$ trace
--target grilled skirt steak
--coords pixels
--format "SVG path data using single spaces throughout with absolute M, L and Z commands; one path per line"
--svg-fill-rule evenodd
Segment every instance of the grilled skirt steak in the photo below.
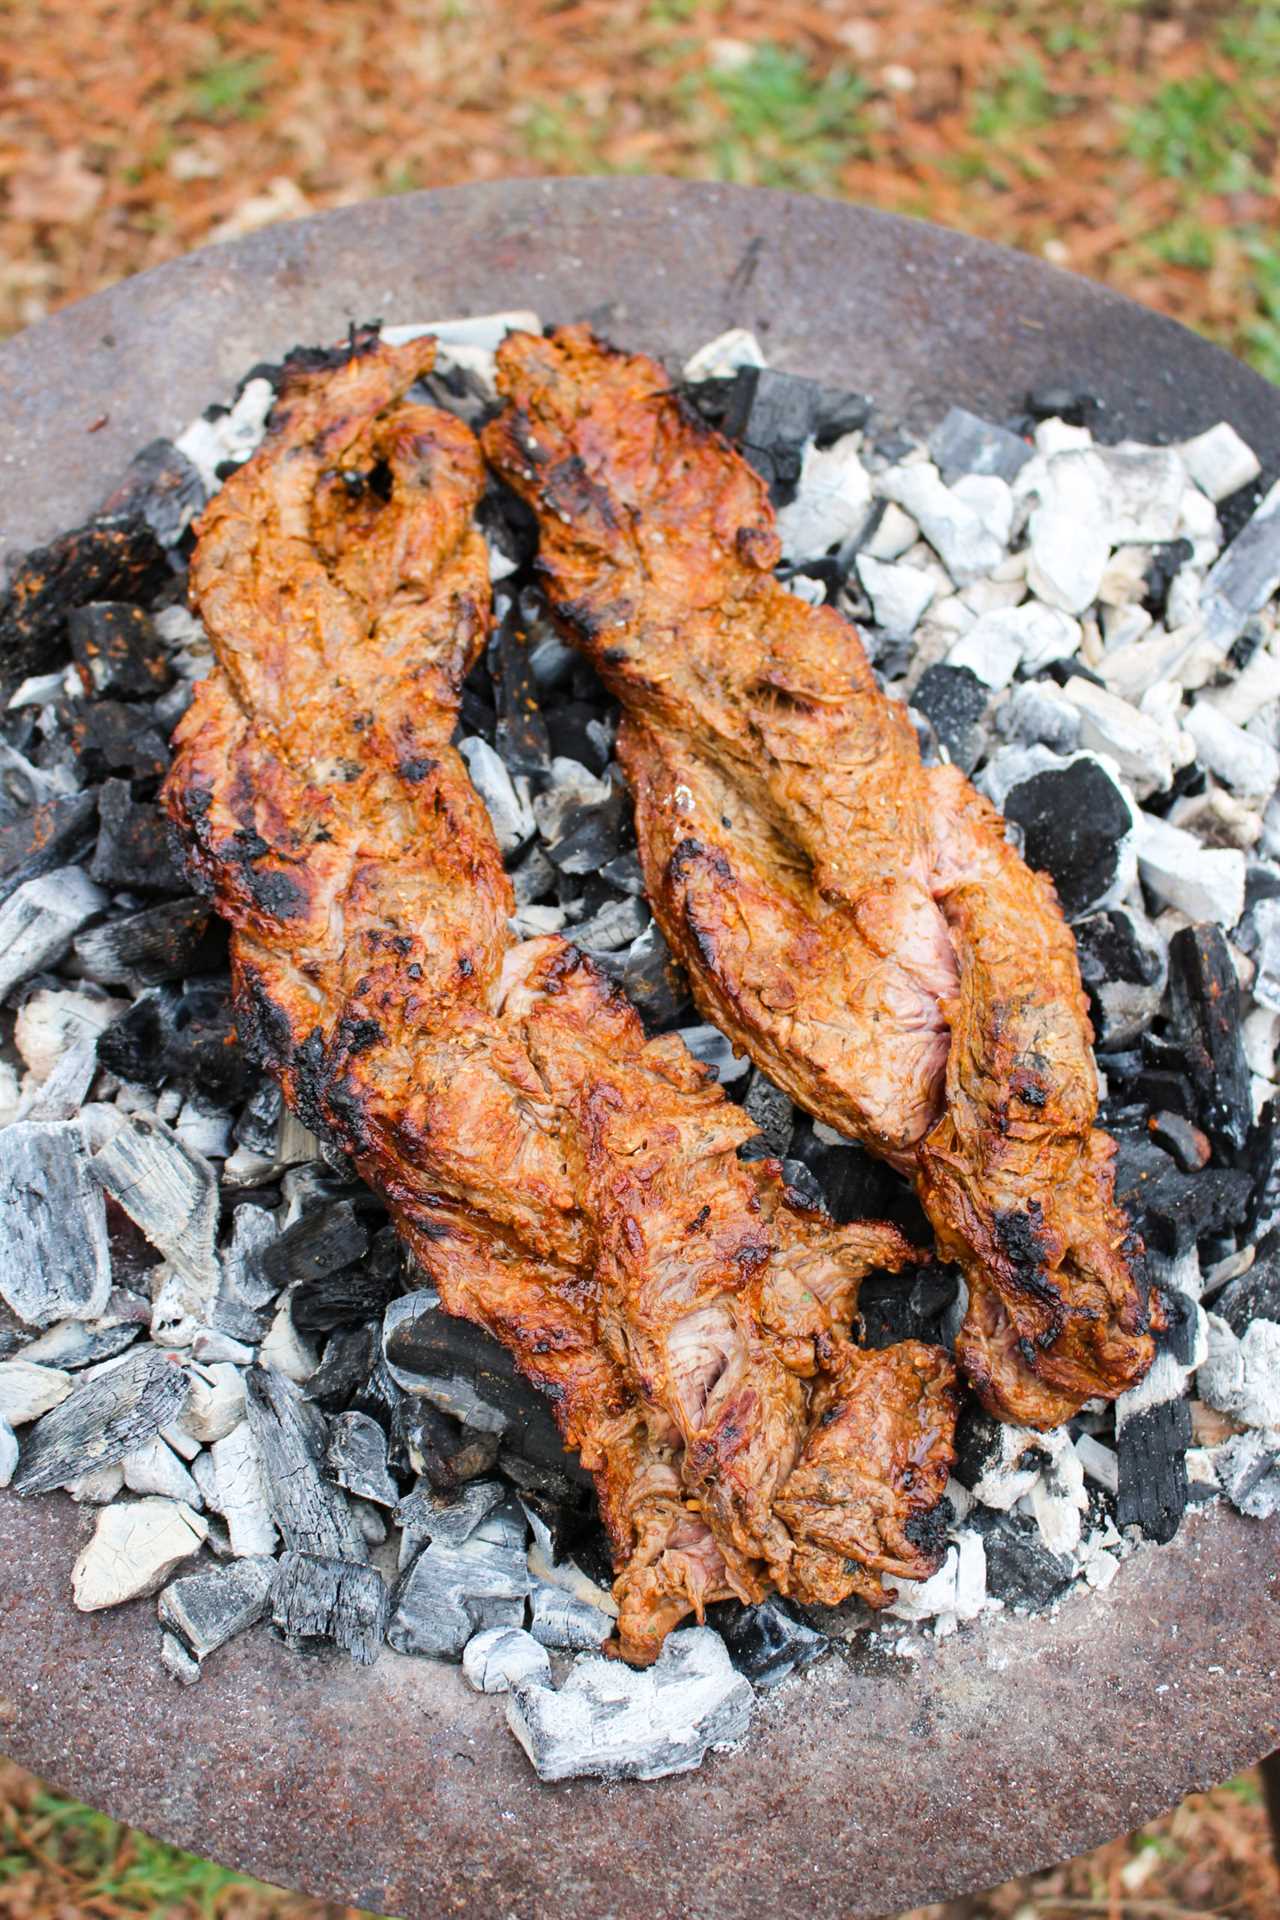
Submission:
M 194 877 L 229 922 L 239 1036 L 307 1124 L 342 1147 L 379 1195 L 446 1306 L 490 1330 L 552 1401 L 564 1437 L 594 1476 L 618 1571 L 619 1650 L 645 1663 L 677 1620 L 718 1597 L 887 1600 L 881 1574 L 923 1578 L 937 1565 L 928 1527 L 953 1461 L 954 1370 L 945 1352 L 912 1341 L 877 1353 L 855 1349 L 847 1334 L 862 1276 L 913 1257 L 895 1229 L 869 1222 L 841 1228 L 790 1198 L 776 1163 L 738 1161 L 752 1126 L 675 1037 L 647 1040 L 636 1012 L 575 948 L 551 936 L 517 944 L 507 925 L 513 898 L 488 817 L 451 742 L 463 682 L 490 625 L 487 554 L 473 516 L 485 480 L 477 442 L 458 419 L 404 397 L 433 359 L 429 339 L 394 350 L 361 333 L 344 349 L 290 363 L 267 441 L 212 501 L 201 520 L 191 584 L 218 662 L 179 727 L 165 797 Z
M 632 786 L 648 896 L 670 945 L 688 969 L 700 1007 L 800 1105 L 912 1176 L 944 1256 L 962 1264 L 970 1302 L 957 1353 L 987 1407 L 1004 1419 L 1050 1428 L 1096 1395 L 1114 1397 L 1150 1366 L 1156 1300 L 1141 1280 L 1142 1246 L 1113 1198 L 1113 1142 L 1097 1128 L 1092 1038 L 1072 939 L 1047 878 L 1031 872 L 1004 839 L 1002 820 L 953 767 L 924 768 L 907 710 L 880 691 L 854 627 L 833 608 L 807 606 L 773 578 L 780 549 L 765 484 L 733 447 L 681 402 L 657 362 L 610 349 L 583 326 L 550 337 L 510 336 L 499 353 L 499 384 L 510 403 L 483 435 L 487 458 L 539 518 L 541 573 L 552 608 L 625 707 L 619 754 Z

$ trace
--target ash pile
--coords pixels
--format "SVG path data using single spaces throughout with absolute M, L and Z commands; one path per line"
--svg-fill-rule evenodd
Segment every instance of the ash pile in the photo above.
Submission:
M 962 1419 L 944 1565 L 927 1583 L 902 1582 L 890 1611 L 716 1607 L 710 1625 L 677 1632 L 647 1674 L 601 1657 L 614 1617 L 608 1558 L 588 1483 L 501 1347 L 443 1311 L 350 1166 L 298 1123 L 235 1046 L 223 930 L 186 885 L 155 800 L 172 730 L 211 658 L 184 596 L 193 516 L 261 438 L 274 393 L 268 366 L 174 442 L 145 447 L 93 521 L 12 565 L 0 631 L 0 1262 L 0 1481 L 25 1496 L 62 1490 L 95 1516 L 70 1578 L 74 1604 L 89 1611 L 155 1595 L 158 1659 L 184 1685 L 235 1636 L 263 1621 L 297 1651 L 452 1659 L 475 1689 L 506 1694 L 508 1722 L 542 1776 L 651 1777 L 688 1768 L 746 1733 L 754 1695 L 865 1633 L 908 1655 L 987 1611 L 1055 1608 L 1077 1585 L 1107 1589 L 1127 1555 L 1173 1538 L 1188 1507 L 1223 1498 L 1250 1517 L 1280 1511 L 1280 1202 L 1276 1046 L 1280 1033 L 1280 492 L 1229 425 L 1172 448 L 1108 443 L 1106 415 L 1087 393 L 1046 389 L 1008 421 L 953 410 L 923 445 L 877 417 L 867 398 L 769 368 L 751 335 L 734 330 L 673 371 L 693 406 L 738 441 L 771 485 L 791 591 L 839 606 L 859 623 L 883 686 L 910 706 L 927 758 L 956 761 L 1000 807 L 1031 864 L 1051 874 L 1076 935 L 1096 1033 L 1103 1123 L 1119 1140 L 1119 1194 L 1144 1236 L 1170 1322 L 1147 1381 L 1048 1436 L 1002 1427 L 971 1406 Z M 697 1016 L 645 903 L 626 790 L 613 754 L 617 715 L 590 668 L 557 638 L 536 596 L 532 526 L 496 486 L 484 507 L 498 624 L 465 692 L 459 744 L 505 850 L 522 935 L 563 931 L 627 989 L 652 1031 L 676 1031 L 745 1105 L 800 1198 L 843 1219 L 881 1215 L 928 1239 L 912 1193 L 896 1175 L 795 1107 Z M 954 1340 L 965 1298 L 953 1268 L 870 1279 L 859 1303 L 866 1341 Z M 442 323 L 429 396 L 476 425 L 493 407 L 493 348 L 531 314 Z

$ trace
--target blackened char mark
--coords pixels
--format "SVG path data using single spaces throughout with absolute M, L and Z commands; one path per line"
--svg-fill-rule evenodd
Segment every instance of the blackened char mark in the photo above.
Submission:
M 1024 1210 L 1012 1209 L 995 1212 L 994 1219 L 996 1237 L 1001 1252 L 1009 1264 L 1011 1283 L 1047 1306 L 1062 1309 L 1063 1301 L 1060 1290 L 1048 1277 L 1046 1255 L 1043 1239 L 1043 1209 L 1040 1201 L 1031 1199 Z

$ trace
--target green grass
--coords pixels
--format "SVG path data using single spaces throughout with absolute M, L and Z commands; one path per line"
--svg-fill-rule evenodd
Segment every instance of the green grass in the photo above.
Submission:
M 1250 262 L 1256 299 L 1256 312 L 1245 328 L 1245 340 L 1249 359 L 1257 370 L 1280 385 L 1280 241 L 1272 234 L 1253 233 L 1245 241 L 1245 253 Z
M 214 63 L 193 76 L 189 95 L 192 111 L 197 118 L 216 120 L 248 120 L 262 111 L 261 97 L 274 65 L 270 55 L 254 55 Z
M 869 89 L 859 76 L 840 66 L 818 76 L 803 55 L 770 43 L 761 43 L 742 66 L 705 76 L 720 108 L 721 125 L 709 141 L 715 175 L 730 181 L 809 191 L 832 191 L 838 186 L 841 167 L 866 151 L 860 116 Z
M 124 1907 L 153 1916 L 184 1902 L 213 1917 L 217 1896 L 230 1887 L 261 1884 L 129 1830 L 107 1816 L 42 1791 L 34 1799 L 29 1818 L 41 1824 L 41 1849 L 76 1878 L 76 1899 L 82 1904 L 93 1898 L 112 1899 Z M 33 1859 L 20 1845 L 13 1851 L 6 1833 L 0 1858 L 0 1887 L 13 1882 L 30 1869 Z
M 1213 194 L 1243 191 L 1258 182 L 1252 151 L 1258 129 L 1257 106 L 1243 90 L 1207 72 L 1188 79 L 1167 82 L 1149 104 L 1131 113 L 1127 136 L 1128 150 L 1155 173 Z
M 529 110 L 523 129 L 525 143 L 533 162 L 553 172 L 600 173 L 612 171 L 603 158 L 600 133 L 582 100 L 571 94 L 563 103 L 537 102 Z

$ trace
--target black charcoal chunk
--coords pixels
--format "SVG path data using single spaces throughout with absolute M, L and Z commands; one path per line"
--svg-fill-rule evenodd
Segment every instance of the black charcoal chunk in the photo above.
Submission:
M 388 1444 L 384 1429 L 370 1416 L 357 1410 L 339 1413 L 330 1424 L 327 1451 L 328 1469 L 337 1483 L 348 1491 L 379 1506 L 396 1508 L 400 1500 L 399 1491 L 388 1470 Z
M 1280 1323 L 1280 1251 L 1275 1237 L 1271 1236 L 1259 1248 L 1253 1264 L 1248 1271 L 1228 1283 L 1213 1303 L 1213 1312 L 1228 1323 L 1236 1334 L 1242 1338 L 1255 1318 Z
M 127 515 L 101 519 L 59 536 L 47 546 L 27 553 L 10 572 L 6 596 L 0 604 L 0 675 L 20 676 L 48 671 L 67 657 L 63 635 L 66 618 L 73 609 L 104 598 L 144 602 L 170 575 L 165 554 L 144 518 Z
M 325 1475 L 327 1443 L 326 1421 L 319 1409 L 305 1399 L 298 1386 L 274 1369 L 255 1366 L 246 1375 L 246 1409 L 250 1429 L 257 1445 L 268 1504 L 287 1546 L 294 1552 L 360 1563 L 367 1561 L 367 1549 L 343 1493 Z
M 794 1127 L 794 1112 L 790 1098 L 770 1081 L 759 1068 L 752 1068 L 743 1102 L 744 1109 L 757 1128 L 770 1154 L 782 1157 L 788 1152 Z
M 1044 384 L 1028 392 L 1025 403 L 1028 413 L 1036 420 L 1058 418 L 1072 425 L 1092 427 L 1105 409 L 1105 404 L 1089 391 L 1064 382 Z
M 735 1668 L 747 1677 L 758 1690 L 766 1690 L 820 1658 L 831 1647 L 828 1637 L 800 1620 L 787 1602 L 773 1597 L 754 1606 L 744 1606 L 737 1602 L 725 1602 L 708 1610 L 708 1622 L 722 1635 Z
M 959 406 L 954 406 L 929 436 L 928 449 L 948 486 L 964 473 L 995 475 L 1011 482 L 1033 454 L 1031 446 L 1017 434 L 989 422 Z
M 120 919 L 112 919 L 75 937 L 75 951 L 85 975 L 103 984 L 128 986 L 136 990 L 178 980 L 214 969 L 225 956 L 225 932 L 206 902 L 192 897 L 164 902 Z
M 69 647 L 87 695 L 94 697 L 109 695 L 127 700 L 157 696 L 171 686 L 174 676 L 165 648 L 149 614 L 139 607 L 113 602 L 99 602 L 74 610 L 68 620 Z M 141 724 L 145 716 L 136 714 L 134 723 Z
M 649 910 L 643 901 L 629 896 L 608 898 L 589 918 L 571 924 L 566 933 L 576 945 L 595 956 L 630 948 L 649 923 Z
M 1004 815 L 1023 829 L 1026 863 L 1052 878 L 1064 911 L 1070 920 L 1093 909 L 1121 880 L 1123 855 L 1134 826 L 1133 808 L 1124 791 L 1098 760 L 1081 755 L 1062 768 L 1046 768 L 1010 788 L 1003 802 Z
M 804 1207 L 823 1213 L 830 1212 L 824 1190 L 819 1180 L 811 1169 L 804 1161 L 793 1158 L 784 1158 L 781 1162 L 782 1174 L 790 1199 Z
M 471 1481 L 491 1473 L 500 1455 L 500 1435 L 464 1425 L 424 1397 L 398 1393 L 398 1398 L 392 1422 L 396 1462 L 405 1465 L 439 1491 L 449 1497 Z
M 1118 1417 L 1117 1446 L 1119 1481 L 1116 1514 L 1118 1526 L 1137 1525 L 1147 1537 L 1161 1544 L 1169 1542 L 1177 1531 L 1187 1500 L 1186 1452 L 1193 1439 L 1189 1402 L 1178 1398 L 1151 1405 L 1123 1420 Z
M 988 744 L 982 722 L 990 696 L 990 689 L 967 667 L 939 663 L 929 667 L 921 677 L 911 698 L 911 705 L 928 719 L 953 762 L 967 773 L 972 771 Z
M 1241 1032 L 1238 981 L 1224 933 L 1214 922 L 1179 929 L 1169 942 L 1169 975 L 1172 1021 L 1199 1101 L 1199 1117 L 1208 1131 L 1222 1135 L 1237 1149 L 1245 1145 L 1253 1118 L 1250 1074 Z
M 319 1367 L 306 1383 L 306 1395 L 327 1413 L 336 1414 L 352 1406 L 380 1358 L 381 1327 L 372 1323 L 364 1327 L 339 1329 L 327 1340 Z
M 618 953 L 602 953 L 595 957 L 599 969 L 620 984 L 650 1028 L 660 1028 L 672 1024 L 689 1004 L 688 986 L 683 973 L 674 960 L 656 922 L 652 922 L 630 947 Z
M 610 773 L 609 791 L 602 799 L 572 804 L 557 819 L 555 839 L 547 844 L 548 856 L 562 873 L 577 876 L 597 873 L 622 851 L 630 801 L 620 773 L 615 768 Z
M 318 1280 L 362 1259 L 369 1249 L 369 1232 L 349 1199 L 314 1207 L 289 1227 L 264 1252 L 261 1263 L 264 1275 L 281 1288 L 296 1282 Z
M 486 1529 L 502 1534 L 492 1520 L 483 1522 L 459 1547 L 431 1544 L 418 1554 L 395 1588 L 386 1639 L 398 1652 L 458 1660 L 466 1643 L 481 1624 L 485 1601 L 523 1601 L 532 1585 L 522 1544 L 516 1546 L 514 1528 L 510 1538 L 486 1538 Z
M 1247 522 L 1209 570 L 1204 583 L 1203 597 L 1209 636 L 1223 646 L 1232 643 L 1244 631 L 1249 615 L 1261 609 L 1280 584 L 1280 484 L 1271 488 Z
M 502 1435 L 505 1445 L 526 1457 L 577 1476 L 581 1471 L 565 1452 L 548 1400 L 520 1376 L 508 1350 L 467 1320 L 445 1313 L 433 1289 L 421 1289 L 390 1304 L 384 1322 L 384 1355 L 392 1375 L 403 1391 L 422 1397 L 470 1425 Z
M 503 1482 L 495 1479 L 478 1479 L 461 1486 L 456 1493 L 444 1495 L 425 1478 L 396 1506 L 395 1523 L 415 1539 L 417 1549 L 431 1541 L 439 1546 L 458 1547 L 473 1534 L 482 1521 L 508 1497 L 509 1490 Z
M 150 720 L 148 709 L 112 699 L 99 699 L 82 706 L 63 710 L 72 747 L 83 776 L 90 780 L 102 780 L 110 773 L 123 773 L 140 780 L 158 779 L 167 771 L 170 758 L 166 734 Z
M 637 853 L 628 850 L 601 868 L 601 878 L 622 893 L 639 898 L 644 896 L 646 891 L 643 872 Z
M 162 1625 L 176 1635 L 197 1659 L 202 1660 L 265 1616 L 277 1568 L 274 1560 L 266 1556 L 245 1556 L 218 1568 L 182 1576 L 170 1583 L 158 1597 L 158 1616 Z
M 218 980 L 192 983 L 182 990 L 166 985 L 149 990 L 99 1036 L 98 1057 L 102 1066 L 122 1079 L 155 1089 L 166 1082 L 230 1106 L 243 1098 L 253 1084 L 254 1071 L 238 1043 L 228 985 Z
M 487 658 L 496 711 L 495 748 L 511 774 L 540 774 L 548 771 L 551 749 L 547 725 L 542 716 L 537 686 L 530 664 L 528 630 L 516 611 L 510 610 L 499 623 L 490 640 Z
M 389 1593 L 376 1569 L 340 1558 L 289 1549 L 279 1560 L 270 1598 L 273 1625 L 287 1637 L 305 1642 L 329 1642 L 350 1655 L 355 1664 L 370 1665 L 375 1661 L 385 1635 L 390 1607 Z
M 804 445 L 814 434 L 821 402 L 821 388 L 810 379 L 769 368 L 743 367 L 737 371 L 724 416 L 723 432 L 741 444 L 745 455 L 769 484 L 775 503 L 791 498 L 800 476 Z
M 1153 1139 L 1166 1151 L 1170 1153 L 1182 1171 L 1189 1174 L 1197 1173 L 1208 1164 L 1212 1153 L 1212 1146 L 1206 1135 L 1180 1112 L 1159 1109 L 1150 1115 L 1149 1128 Z
M 109 1466 L 142 1447 L 176 1419 L 190 1397 L 190 1375 L 174 1355 L 149 1344 L 130 1353 L 106 1371 L 79 1382 L 65 1400 L 25 1431 L 13 1487 L 21 1495 L 47 1493 L 97 1468 Z
M 1199 1313 L 1196 1300 L 1180 1289 L 1168 1285 L 1159 1289 L 1167 1323 L 1164 1329 L 1154 1335 L 1157 1352 L 1168 1354 L 1180 1367 L 1189 1368 L 1194 1360 L 1197 1346 Z
M 47 1327 L 65 1319 L 94 1320 L 105 1312 L 113 1280 L 104 1199 L 93 1174 L 85 1136 L 77 1120 L 61 1121 L 19 1121 L 0 1129 L 0 1297 L 27 1326 Z
M 134 801 L 129 781 L 108 779 L 99 793 L 99 835 L 90 870 L 94 881 L 113 890 L 182 894 L 187 883 L 173 856 L 168 821 L 155 803 Z
M 876 1350 L 909 1338 L 937 1344 L 942 1338 L 943 1324 L 958 1298 L 959 1276 L 955 1268 L 933 1264 L 897 1275 L 872 1273 L 859 1290 L 858 1309 L 864 1331 L 864 1344 Z
M 975 1506 L 966 1523 L 980 1533 L 985 1547 L 988 1592 L 1016 1611 L 1035 1612 L 1049 1608 L 1069 1591 L 1074 1581 L 1070 1563 L 1044 1547 L 1035 1520 L 1015 1512 L 1001 1512 Z
M 1109 1049 L 1127 1048 L 1145 1032 L 1160 1011 L 1166 976 L 1164 948 L 1152 926 L 1127 908 L 1113 907 L 1076 921 L 1074 929 L 1082 979 L 1090 998 L 1092 1018 L 1099 1046 Z
M 580 700 L 557 701 L 550 708 L 546 716 L 546 725 L 551 753 L 575 760 L 597 774 L 603 775 L 609 762 L 611 747 L 610 732 L 602 724 L 602 704 Z
M 97 792 L 89 790 L 48 799 L 0 822 L 0 903 L 7 899 L 21 884 L 78 861 L 92 844 L 97 814 Z
M 1207 1234 L 1232 1225 L 1242 1219 L 1252 1187 L 1249 1174 L 1235 1169 L 1209 1167 L 1194 1175 L 1184 1174 L 1172 1159 L 1146 1134 L 1120 1133 L 1116 1163 L 1116 1197 L 1147 1242 L 1159 1252 L 1174 1255 L 1185 1253 Z
M 233 1129 L 236 1142 L 261 1158 L 271 1158 L 275 1155 L 283 1107 L 283 1098 L 279 1085 L 265 1075 L 241 1111 Z
M 176 545 L 205 502 L 207 490 L 193 462 L 174 443 L 159 437 L 142 448 L 131 461 L 121 482 L 99 509 L 103 515 L 125 515 L 144 520 L 161 546 L 168 549 Z

